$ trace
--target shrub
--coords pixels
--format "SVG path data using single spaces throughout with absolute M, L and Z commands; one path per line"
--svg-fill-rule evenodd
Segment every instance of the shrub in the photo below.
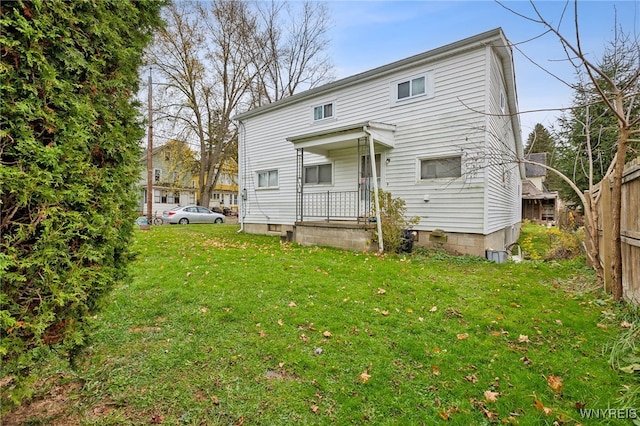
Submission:
M 0 271 L 2 283 L 0 310 L 2 373 L 4 408 L 8 397 L 18 403 L 28 392 L 24 385 L 34 374 L 39 361 L 52 354 L 67 360 L 86 343 L 90 320 L 114 284 L 125 278 L 136 207 L 134 184 L 138 180 L 139 142 L 144 133 L 131 95 L 137 91 L 138 72 L 144 48 L 150 40 L 153 29 L 158 26 L 161 3 L 153 1 L 130 2 L 115 0 L 72 2 L 62 0 L 2 2 L 0 6 L 1 83 L 0 178 L 1 186 L 0 243 Z
M 406 209 L 406 204 L 404 200 L 400 198 L 392 198 L 391 194 L 379 188 L 378 192 L 380 205 L 380 212 L 384 251 L 394 253 L 398 251 L 401 246 L 403 237 L 403 231 L 410 228 L 414 225 L 419 222 L 419 218 L 415 217 L 410 219 L 405 219 Z M 379 241 L 377 227 L 374 231 L 374 238 L 377 243 Z

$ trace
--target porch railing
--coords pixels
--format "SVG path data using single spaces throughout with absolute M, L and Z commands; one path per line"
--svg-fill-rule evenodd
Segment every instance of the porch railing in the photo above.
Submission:
M 301 221 L 312 219 L 324 219 L 328 221 L 338 219 L 343 219 L 362 220 L 365 213 L 369 211 L 369 202 L 360 200 L 360 195 L 359 191 L 327 191 L 323 192 L 306 192 L 302 194 L 301 212 L 298 219 Z

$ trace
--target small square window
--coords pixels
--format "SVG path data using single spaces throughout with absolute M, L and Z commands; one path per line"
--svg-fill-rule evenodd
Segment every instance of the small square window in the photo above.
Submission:
M 457 157 L 440 158 L 420 160 L 420 180 L 444 178 L 456 178 L 461 176 L 461 156 L 456 156 Z
M 433 82 L 431 72 L 428 72 L 424 74 L 411 77 L 406 79 L 393 81 L 391 82 L 392 96 L 392 102 L 397 102 L 406 101 L 414 98 L 423 97 L 429 98 L 433 97 Z
M 258 172 L 258 188 L 274 188 L 278 187 L 278 170 L 272 170 L 268 171 Z
M 314 121 L 323 120 L 323 119 L 332 118 L 334 115 L 334 102 L 316 106 L 313 109 L 313 117 Z
M 305 166 L 304 171 L 304 183 L 312 185 L 325 184 L 332 184 L 332 164 L 321 164 L 323 165 Z

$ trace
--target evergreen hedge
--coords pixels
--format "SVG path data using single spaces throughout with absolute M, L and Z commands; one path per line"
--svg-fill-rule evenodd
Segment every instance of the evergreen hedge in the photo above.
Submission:
M 7 407 L 7 397 L 18 403 L 28 393 L 27 378 L 33 379 L 39 362 L 52 352 L 66 360 L 86 344 L 92 317 L 115 284 L 125 279 L 137 203 L 134 185 L 139 176 L 140 139 L 145 135 L 133 97 L 137 90 L 143 51 L 161 22 L 159 16 L 162 3 L 150 0 L 127 1 L 123 0 L 33 0 L 0 3 L 0 156 L 0 247 L 0 311 L 3 400 L 0 405 Z

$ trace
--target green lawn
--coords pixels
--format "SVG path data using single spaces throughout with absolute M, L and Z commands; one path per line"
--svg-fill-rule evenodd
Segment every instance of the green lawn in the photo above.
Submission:
M 634 377 L 611 368 L 604 347 L 621 332 L 622 309 L 593 289 L 593 274 L 579 261 L 496 264 L 479 259 L 424 252 L 401 256 L 383 256 L 325 248 L 307 248 L 280 242 L 280 238 L 239 234 L 235 225 L 158 226 L 135 234 L 137 259 L 133 266 L 133 282 L 117 288 L 105 310 L 96 319 L 95 341 L 79 360 L 75 376 L 61 366 L 57 373 L 68 386 L 65 416 L 81 424 L 291 425 L 296 424 L 444 424 L 477 425 L 495 422 L 528 425 L 553 424 L 629 424 L 616 420 L 590 420 L 581 416 L 579 409 L 625 408 L 617 399 Z M 48 418 L 33 416 L 28 424 L 48 424 L 56 418 L 50 411 Z

